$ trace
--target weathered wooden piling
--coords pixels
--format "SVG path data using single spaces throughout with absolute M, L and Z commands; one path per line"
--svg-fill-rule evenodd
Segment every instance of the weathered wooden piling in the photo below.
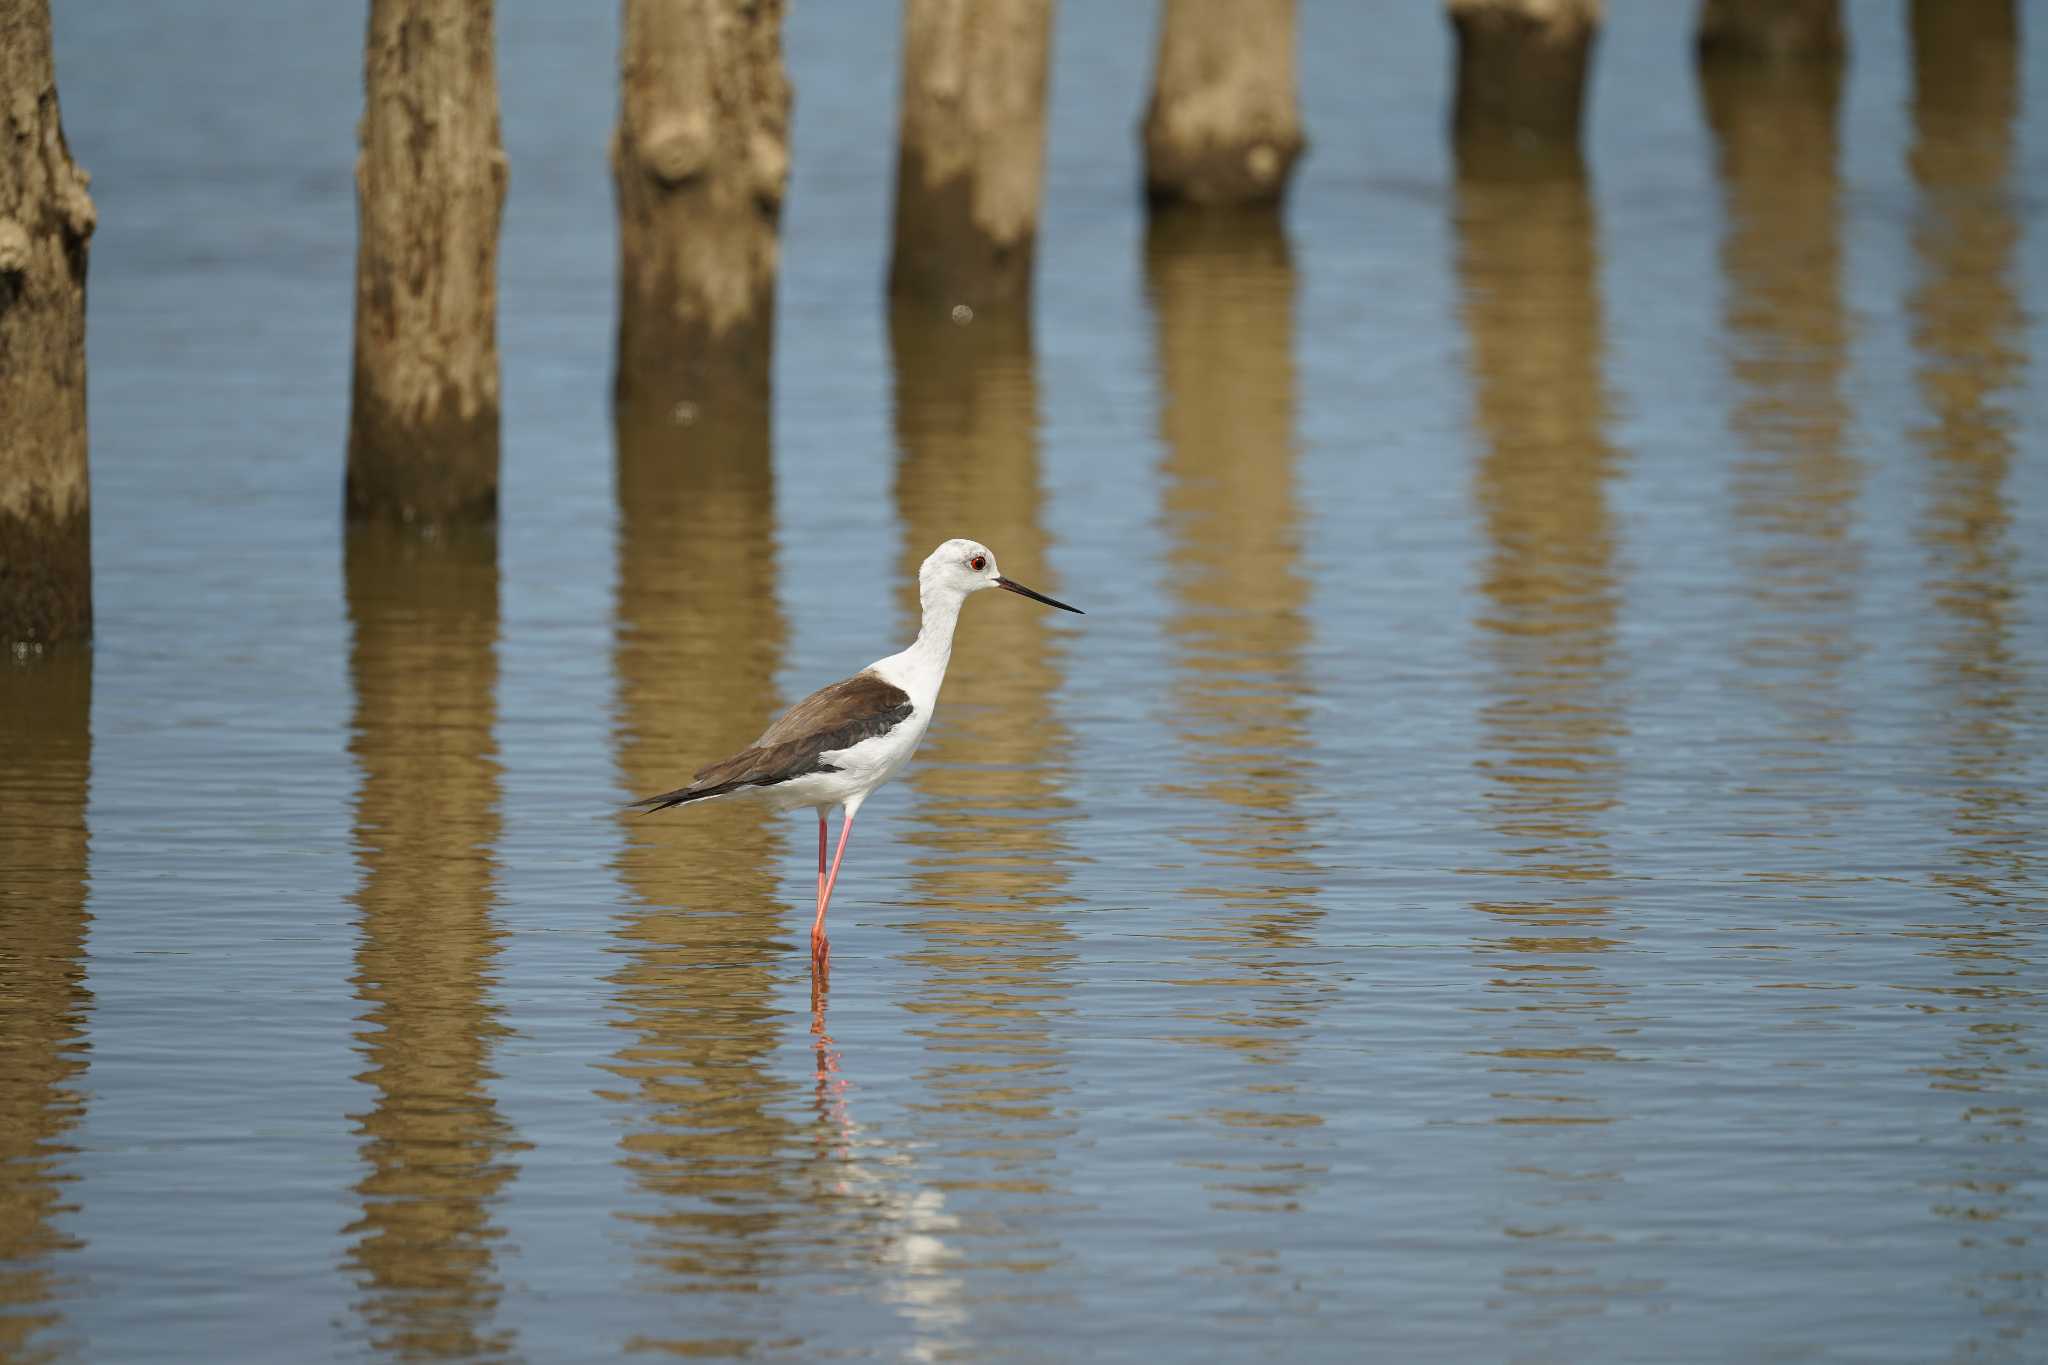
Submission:
M 1462 168 L 1467 171 L 1511 170 L 1528 165 L 1575 163 L 1580 159 L 1580 131 L 1592 53 L 1603 16 L 1603 0 L 1446 0 L 1457 38 L 1457 67 L 1452 129 Z
M 1704 61 L 1810 62 L 1839 60 L 1847 49 L 1838 0 L 1701 0 L 1696 37 L 1698 56 Z
M 892 296 L 942 309 L 1022 308 L 1028 304 L 1043 174 L 1046 108 L 1053 0 L 905 0 L 902 95 L 889 292 Z
M 674 415 L 685 425 L 722 403 L 756 407 L 769 390 L 780 215 L 787 175 L 791 93 L 782 58 L 782 0 L 623 0 L 620 115 L 611 151 L 620 227 L 620 283 L 614 398 L 621 407 Z
M 372 0 L 365 51 L 365 103 L 357 175 L 359 218 L 353 377 L 345 498 L 348 518 L 383 520 L 426 527 L 492 521 L 498 504 L 500 380 L 496 332 L 496 258 L 506 174 L 494 72 L 492 0 Z
M 1304 149 L 1296 76 L 1296 0 L 1165 0 L 1154 82 L 1143 129 L 1147 196 L 1153 203 L 1225 207 L 1278 204 L 1285 196 L 1293 166 Z
M 86 174 L 71 161 L 60 118 L 47 0 L 0 0 L 0 200 L 0 647 L 89 639 L 92 627 L 85 338 L 85 289 L 89 242 L 96 220 Z

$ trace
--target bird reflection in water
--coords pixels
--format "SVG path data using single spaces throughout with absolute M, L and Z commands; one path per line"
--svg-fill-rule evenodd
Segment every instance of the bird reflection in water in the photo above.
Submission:
M 842 1244 L 879 1264 L 885 1273 L 882 1296 L 906 1318 L 914 1334 L 909 1354 L 915 1359 L 937 1359 L 962 1352 L 970 1318 L 965 1280 L 956 1272 L 961 1258 L 951 1242 L 961 1223 L 949 1209 L 945 1192 L 927 1176 L 909 1150 L 867 1130 L 854 1116 L 854 1086 L 845 1071 L 839 1049 L 828 1032 L 829 967 L 813 965 L 811 1033 L 815 1060 L 814 1120 L 816 1169 L 819 1181 L 846 1220 L 839 1236 Z

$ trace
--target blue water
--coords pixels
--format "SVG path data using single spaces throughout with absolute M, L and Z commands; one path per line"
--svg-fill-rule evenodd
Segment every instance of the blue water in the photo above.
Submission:
M 1148 234 L 1136 189 L 1151 7 L 1063 7 L 1034 326 L 1028 345 L 892 329 L 883 304 L 897 37 L 880 6 L 793 6 L 786 41 L 797 96 L 771 444 L 753 476 L 676 490 L 615 444 L 608 408 L 615 238 L 604 150 L 617 93 L 614 14 L 503 5 L 498 56 L 512 177 L 501 254 L 504 522 L 494 542 L 345 541 L 339 517 L 353 272 L 359 9 L 59 6 L 58 68 L 72 152 L 96 178 L 89 343 L 98 639 L 90 656 L 0 669 L 0 1359 L 122 1361 L 689 1355 L 793 1359 L 2028 1360 L 2044 1355 L 2043 809 L 2048 807 L 2048 118 L 2048 39 L 1962 80 L 1915 70 L 1901 16 L 1856 6 L 1838 125 L 1753 92 L 1717 134 L 1689 61 L 1690 6 L 1616 6 L 1598 54 L 1585 180 L 1518 188 L 1459 181 L 1444 140 L 1449 38 L 1435 7 L 1303 6 L 1302 91 L 1311 141 L 1282 234 Z M 830 983 L 809 973 L 810 819 L 722 807 L 626 821 L 613 810 L 754 736 L 778 705 L 898 647 L 914 625 L 908 571 L 948 535 L 987 540 L 1009 574 L 1088 610 L 1072 618 L 1008 598 L 970 603 L 936 725 L 913 769 L 864 808 L 834 907 Z

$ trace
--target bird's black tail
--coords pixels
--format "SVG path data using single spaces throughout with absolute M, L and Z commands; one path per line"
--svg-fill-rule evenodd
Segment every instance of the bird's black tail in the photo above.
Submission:
M 690 802 L 703 794 L 683 788 L 660 794 L 639 799 L 626 803 L 625 809 L 638 811 L 643 814 L 650 814 Z
M 686 787 L 628 802 L 623 809 L 638 811 L 642 814 L 651 814 L 678 806 L 724 795 L 745 784 L 737 782 L 728 782 L 701 787 Z

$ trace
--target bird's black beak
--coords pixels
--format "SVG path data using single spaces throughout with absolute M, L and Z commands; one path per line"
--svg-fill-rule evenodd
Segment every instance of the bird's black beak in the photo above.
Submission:
M 1077 614 L 1086 614 L 1080 609 L 1046 596 L 1005 577 L 997 576 L 994 581 L 997 586 L 1025 597 L 1059 609 Z

